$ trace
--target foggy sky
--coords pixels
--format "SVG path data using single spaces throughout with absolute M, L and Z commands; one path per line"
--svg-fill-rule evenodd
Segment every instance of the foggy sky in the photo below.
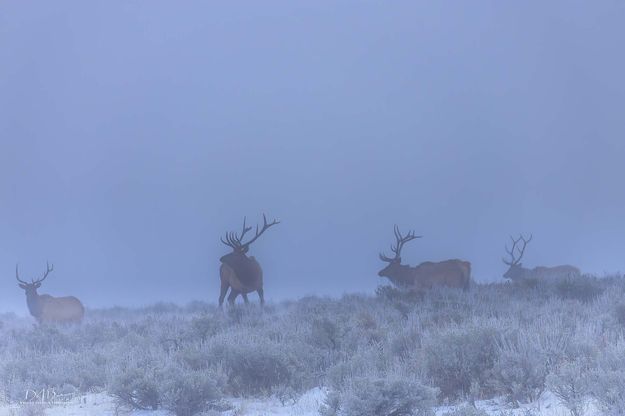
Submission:
M 92 1 L 29 2 L 14 0 L 0 4 L 0 309 L 26 313 L 23 291 L 15 285 L 14 268 L 19 261 L 22 279 L 43 273 L 47 259 L 56 265 L 41 293 L 78 295 L 88 307 L 146 304 L 160 300 L 184 303 L 195 299 L 217 301 L 219 257 L 228 251 L 218 240 L 226 231 L 239 230 L 244 215 L 254 224 L 263 214 L 282 220 L 250 248 L 265 270 L 265 293 L 268 300 L 373 291 L 380 282 L 378 253 L 389 248 L 394 223 L 425 236 L 405 246 L 402 259 L 407 263 L 454 258 L 470 260 L 476 281 L 500 281 L 505 268 L 501 260 L 509 233 L 534 233 L 523 264 L 529 266 L 571 263 L 590 273 L 625 271 L 623 160 L 625 155 L 625 57 L 623 53 L 625 4 L 617 1 L 478 2 L 352 1 L 328 2 L 275 1 L 251 2 Z

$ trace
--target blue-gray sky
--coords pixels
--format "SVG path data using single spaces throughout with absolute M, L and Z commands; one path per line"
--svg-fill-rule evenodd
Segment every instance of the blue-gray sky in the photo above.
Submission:
M 245 214 L 252 223 L 264 212 L 283 221 L 251 247 L 264 268 L 267 298 L 275 300 L 306 295 L 373 291 L 382 280 L 375 274 L 383 266 L 376 256 L 392 242 L 392 224 L 414 229 L 425 237 L 406 246 L 402 257 L 409 263 L 458 257 L 472 262 L 476 281 L 501 280 L 503 247 L 509 233 L 535 233 L 524 262 L 528 266 L 572 263 L 593 274 L 625 270 L 623 162 L 625 158 L 625 4 L 619 1 L 500 2 L 402 1 L 265 1 L 261 2 L 81 1 L 34 2 L 13 0 L 0 3 L 0 275 L 0 310 L 25 311 L 24 296 L 13 280 L 15 263 L 20 262 L 23 278 L 41 274 L 48 258 L 56 268 L 42 292 L 78 295 L 88 306 L 137 305 L 162 300 L 182 303 L 195 299 L 215 300 L 218 294 L 218 257 L 226 252 L 218 236 L 239 227 Z

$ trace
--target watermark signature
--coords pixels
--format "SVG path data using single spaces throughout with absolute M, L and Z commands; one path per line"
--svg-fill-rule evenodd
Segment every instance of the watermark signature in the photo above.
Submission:
M 10 399 L 5 391 L 0 391 L 0 403 L 5 403 L 12 406 L 29 405 L 58 405 L 67 404 L 73 402 L 79 402 L 84 399 L 79 393 L 59 393 L 53 388 L 47 388 L 49 389 L 33 390 L 28 390 L 24 393 L 23 397 L 16 402 L 11 400 Z

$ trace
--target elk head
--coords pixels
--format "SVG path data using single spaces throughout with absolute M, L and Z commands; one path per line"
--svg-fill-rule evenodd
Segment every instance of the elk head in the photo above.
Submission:
M 518 280 L 524 278 L 525 272 L 521 262 L 525 250 L 527 245 L 532 239 L 532 235 L 527 239 L 522 235 L 521 235 L 516 239 L 511 236 L 510 238 L 512 242 L 512 247 L 510 250 L 506 244 L 505 249 L 510 257 L 510 260 L 502 259 L 502 261 L 510 267 L 502 277 L 513 280 Z M 523 247 L 518 247 L 520 242 Z
M 38 301 L 39 297 L 37 290 L 41 285 L 41 284 L 47 277 L 49 273 L 53 271 L 53 265 L 51 266 L 47 263 L 46 271 L 41 278 L 37 279 L 33 279 L 29 282 L 20 279 L 18 269 L 18 265 L 16 265 L 16 278 L 18 282 L 19 287 L 25 290 L 27 300 L 27 304 L 33 316 L 38 316 L 40 312 L 40 305 Z
M 220 238 L 221 242 L 232 249 L 234 253 L 242 254 L 245 255 L 249 250 L 249 246 L 255 241 L 269 228 L 279 223 L 279 221 L 275 220 L 270 223 L 268 223 L 265 215 L 263 213 L 263 226 L 260 230 L 257 224 L 256 229 L 255 236 L 246 242 L 243 242 L 245 234 L 253 228 L 246 225 L 246 218 L 244 217 L 243 225 L 241 233 L 239 234 L 235 232 L 230 232 L 225 235 L 225 238 Z
M 389 263 L 389 264 L 377 274 L 381 277 L 387 277 L 392 279 L 396 277 L 401 269 L 401 251 L 406 242 L 423 237 L 415 235 L 414 231 L 409 231 L 406 235 L 402 235 L 397 225 L 394 225 L 394 233 L 396 241 L 395 245 L 391 245 L 391 251 L 395 254 L 394 257 L 388 257 L 382 252 L 379 256 L 382 261 Z
M 41 278 L 37 279 L 32 279 L 31 282 L 27 282 L 20 279 L 19 276 L 18 265 L 16 265 L 16 278 L 20 287 L 25 290 L 27 296 L 37 295 L 37 290 L 41 285 L 41 284 L 47 277 L 49 273 L 53 271 L 53 265 L 51 266 L 47 262 L 47 270 Z

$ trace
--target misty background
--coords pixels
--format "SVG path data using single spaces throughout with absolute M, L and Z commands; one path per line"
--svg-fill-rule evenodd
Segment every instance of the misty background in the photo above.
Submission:
M 41 276 L 47 259 L 56 266 L 39 293 L 79 296 L 86 306 L 141 305 L 157 301 L 217 300 L 219 257 L 229 251 L 218 239 L 227 231 L 239 230 L 244 215 L 251 224 L 262 221 L 262 213 L 281 220 L 250 248 L 265 270 L 265 293 L 269 301 L 315 294 L 338 296 L 347 292 L 372 292 L 383 280 L 376 275 L 383 266 L 377 255 L 393 242 L 393 223 L 425 236 L 403 248 L 404 263 L 460 258 L 471 261 L 476 282 L 501 281 L 506 268 L 501 261 L 509 234 L 534 233 L 524 259 L 524 266 L 573 264 L 590 273 L 603 274 L 625 270 L 623 161 L 625 154 L 625 25 L 625 4 L 615 1 L 479 2 L 349 1 L 334 2 L 72 1 L 44 2 L 4 1 L 0 7 L 0 310 L 27 314 L 23 291 L 15 284 L 14 269 L 18 261 L 22 279 Z

